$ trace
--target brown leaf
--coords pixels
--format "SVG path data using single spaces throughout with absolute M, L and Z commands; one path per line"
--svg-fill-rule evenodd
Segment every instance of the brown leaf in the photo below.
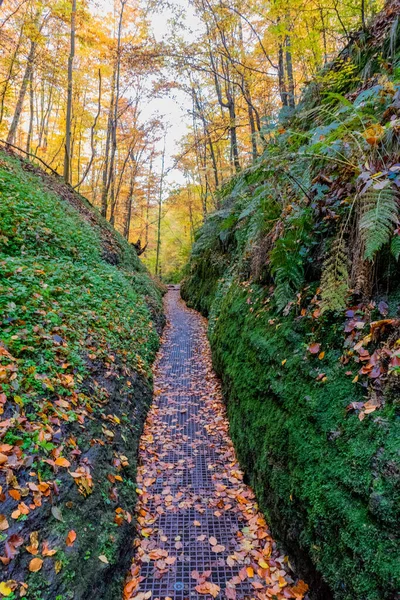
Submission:
M 205 582 L 201 584 L 198 584 L 195 588 L 198 593 L 206 595 L 209 594 L 216 598 L 220 590 L 219 586 L 210 582 Z

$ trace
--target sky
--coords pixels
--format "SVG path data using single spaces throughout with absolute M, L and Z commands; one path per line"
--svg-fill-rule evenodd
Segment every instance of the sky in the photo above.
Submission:
M 155 97 L 141 107 L 141 117 L 143 121 L 148 121 L 158 115 L 166 125 L 167 131 L 165 153 L 165 168 L 166 174 L 165 178 L 166 188 L 185 183 L 184 177 L 181 171 L 174 167 L 174 155 L 179 155 L 180 147 L 179 142 L 187 132 L 187 128 L 191 123 L 191 117 L 189 113 L 192 107 L 191 99 L 182 91 L 174 89 L 169 95 L 162 95 L 162 97 Z M 201 28 L 200 20 L 196 17 L 194 9 L 188 0 L 169 0 L 169 6 L 174 6 L 181 16 L 182 29 L 179 34 L 188 42 L 194 41 Z M 171 25 L 169 21 L 172 15 L 172 10 L 161 6 L 159 1 L 157 11 L 149 15 L 151 33 L 153 34 L 157 42 L 166 41 L 171 31 Z M 95 12 L 106 13 L 110 12 L 110 0 L 95 0 L 93 7 Z M 161 172 L 161 155 L 155 162 L 155 169 Z M 158 144 L 157 150 L 162 154 L 164 143 L 163 138 Z M 151 76 L 148 83 L 151 87 Z
M 143 109 L 143 116 L 147 119 L 156 114 L 160 114 L 167 125 L 168 132 L 166 137 L 165 166 L 167 171 L 166 182 L 170 184 L 180 184 L 185 182 L 183 175 L 178 169 L 174 168 L 174 155 L 179 154 L 179 142 L 185 134 L 191 122 L 191 117 L 189 113 L 192 107 L 191 99 L 182 91 L 176 89 L 167 96 L 160 98 L 155 98 Z M 201 28 L 200 22 L 196 16 L 193 8 L 188 0 L 174 0 L 173 4 L 180 10 L 183 28 L 181 34 L 183 38 L 189 42 L 194 41 Z M 169 20 L 171 16 L 171 10 L 163 9 L 152 14 L 150 19 L 152 32 L 157 42 L 166 41 L 172 28 Z M 164 140 L 159 142 L 159 150 L 162 151 Z

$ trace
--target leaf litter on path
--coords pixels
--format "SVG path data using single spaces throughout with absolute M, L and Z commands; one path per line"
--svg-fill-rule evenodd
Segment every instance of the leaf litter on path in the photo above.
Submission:
M 179 291 L 168 292 L 165 303 L 168 321 L 159 355 L 154 368 L 155 386 L 154 401 L 147 418 L 141 440 L 137 487 L 138 499 L 136 512 L 138 535 L 134 543 L 135 553 L 123 592 L 123 600 L 159 600 L 223 598 L 233 600 L 304 599 L 309 587 L 302 581 L 295 581 L 287 557 L 281 554 L 255 501 L 254 493 L 244 482 L 231 440 L 219 381 L 213 371 L 210 350 L 206 333 L 206 321 L 197 313 L 187 308 L 179 298 Z

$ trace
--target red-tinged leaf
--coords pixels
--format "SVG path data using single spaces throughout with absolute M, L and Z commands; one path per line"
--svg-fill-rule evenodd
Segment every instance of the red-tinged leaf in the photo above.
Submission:
M 317 343 L 314 343 L 309 346 L 308 345 L 308 350 L 311 354 L 315 355 L 319 353 L 320 352 L 321 344 Z
M 13 534 L 7 539 L 8 543 L 13 545 L 16 548 L 20 547 L 24 542 L 24 541 L 23 537 L 17 534 Z
M 399 367 L 400 365 L 400 356 L 396 355 L 395 355 L 391 358 L 390 363 L 390 367 Z

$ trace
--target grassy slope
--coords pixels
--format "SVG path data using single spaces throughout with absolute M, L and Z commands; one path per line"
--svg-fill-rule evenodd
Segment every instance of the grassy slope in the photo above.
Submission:
M 223 209 L 210 217 L 198 235 L 182 292 L 188 302 L 210 317 L 210 335 L 215 367 L 223 378 L 233 439 L 243 466 L 274 531 L 292 556 L 298 568 L 313 585 L 313 597 L 327 600 L 331 595 L 340 600 L 393 600 L 400 597 L 399 537 L 400 515 L 400 421 L 397 377 L 386 373 L 377 383 L 385 388 L 384 405 L 360 421 L 361 406 L 371 394 L 371 380 L 358 372 L 363 364 L 353 346 L 369 332 L 369 322 L 383 318 L 378 309 L 382 288 L 389 291 L 382 313 L 397 317 L 399 270 L 384 245 L 376 261 L 375 281 L 379 283 L 373 303 L 361 292 L 346 299 L 353 312 L 345 313 L 345 308 L 323 312 L 320 291 L 323 260 L 342 222 L 348 222 L 360 170 L 350 167 L 355 163 L 363 164 L 363 155 L 376 165 L 375 171 L 384 170 L 379 157 L 385 154 L 385 166 L 398 161 L 398 121 L 399 111 L 393 107 L 400 78 L 399 56 L 387 58 L 399 36 L 392 15 L 385 14 L 365 41 L 362 36 L 306 90 L 304 100 L 296 115 L 270 129 L 271 141 L 259 163 L 227 184 L 221 192 Z M 381 123 L 385 131 L 377 153 L 361 134 L 372 124 Z M 354 242 L 354 228 L 345 233 L 351 263 L 355 264 L 358 244 Z M 392 346 L 400 331 L 394 330 L 377 342 L 376 347 Z M 357 110 L 324 92 L 343 93 L 358 105 Z M 307 350 L 313 342 L 321 344 L 316 355 Z M 348 408 L 352 402 L 362 403 L 354 410 Z
M 34 599 L 101 598 L 116 599 L 129 557 L 134 525 L 130 518 L 135 502 L 135 469 L 138 440 L 145 414 L 151 398 L 151 364 L 158 345 L 157 327 L 162 324 L 161 293 L 141 264 L 132 248 L 97 215 L 84 200 L 60 182 L 12 156 L 2 153 L 0 159 L 0 374 L 3 407 L 0 449 L 2 490 L 0 509 L 8 524 L 1 533 L 2 577 L 17 596 L 22 583 L 28 584 L 26 597 Z M 34 556 L 45 559 L 41 570 L 31 574 L 27 565 Z M 28 553 L 29 537 L 37 530 L 39 546 L 37 554 Z M 47 540 L 58 551 L 52 556 L 44 557 L 42 543 Z M 71 547 L 66 546 L 66 536 L 73 529 L 78 536 Z M 60 456 L 68 460 L 70 467 L 54 464 Z M 70 472 L 82 474 L 80 478 L 71 476 Z

